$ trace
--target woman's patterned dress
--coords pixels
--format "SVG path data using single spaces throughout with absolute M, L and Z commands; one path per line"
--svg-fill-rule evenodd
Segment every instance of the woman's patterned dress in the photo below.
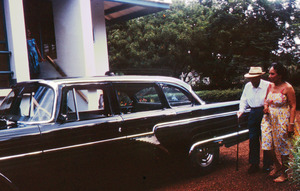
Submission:
M 33 74 L 39 74 L 40 72 L 40 67 L 38 59 L 38 54 L 36 48 L 36 44 L 35 39 L 28 39 L 27 42 L 28 48 L 28 52 L 30 68 L 30 73 Z
M 263 118 L 261 126 L 262 134 L 262 150 L 271 150 L 275 146 L 276 150 L 282 155 L 289 155 L 292 144 L 290 140 L 287 136 L 287 129 L 289 124 L 290 112 L 290 108 L 288 103 L 287 96 L 281 93 L 274 93 L 270 92 L 267 97 L 267 102 L 269 106 L 269 114 L 265 114 Z M 295 136 L 299 136 L 299 127 L 297 123 L 295 123 Z

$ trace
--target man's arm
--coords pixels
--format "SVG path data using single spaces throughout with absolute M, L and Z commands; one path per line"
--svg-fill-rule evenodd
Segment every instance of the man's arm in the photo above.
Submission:
M 239 111 L 237 113 L 238 118 L 241 117 L 241 116 L 244 112 L 248 106 L 247 97 L 246 98 L 247 94 L 246 96 L 247 83 L 243 91 L 240 101 Z

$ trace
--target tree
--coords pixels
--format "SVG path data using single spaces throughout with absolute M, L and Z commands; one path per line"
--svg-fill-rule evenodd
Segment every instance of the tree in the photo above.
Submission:
M 140 18 L 123 23 L 119 25 L 111 26 L 108 32 L 108 42 L 111 68 L 117 70 L 127 70 L 127 72 L 138 70 L 142 68 L 143 72 L 154 69 L 173 76 L 179 77 L 181 72 L 191 70 L 191 66 L 193 63 L 193 59 L 191 55 L 191 51 L 193 48 L 193 41 L 196 37 L 201 40 L 206 40 L 204 30 L 207 26 L 208 21 L 204 13 L 203 7 L 197 6 L 194 8 L 188 7 L 182 2 L 179 1 L 174 3 L 171 9 L 163 12 L 157 13 L 153 15 Z
M 295 6 L 295 0 L 289 0 L 287 5 L 281 2 L 271 2 L 264 0 L 253 1 L 249 0 L 216 0 L 196 1 L 186 4 L 182 1 L 176 0 L 168 10 L 108 27 L 108 42 L 110 66 L 112 70 L 120 71 L 126 74 L 151 74 L 168 75 L 179 77 L 182 72 L 187 73 L 194 70 L 203 77 L 210 77 L 213 86 L 220 87 L 227 87 L 239 82 L 250 66 L 255 65 L 262 66 L 266 71 L 271 61 L 284 60 L 288 58 L 289 66 L 298 68 L 299 51 L 295 48 L 294 37 L 299 33 L 299 10 Z

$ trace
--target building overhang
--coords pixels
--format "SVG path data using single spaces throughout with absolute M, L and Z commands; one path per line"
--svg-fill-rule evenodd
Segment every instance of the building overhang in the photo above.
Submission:
M 104 8 L 106 24 L 109 25 L 116 23 L 116 22 L 125 21 L 150 14 L 165 10 L 170 8 L 171 0 L 105 0 L 104 3 Z

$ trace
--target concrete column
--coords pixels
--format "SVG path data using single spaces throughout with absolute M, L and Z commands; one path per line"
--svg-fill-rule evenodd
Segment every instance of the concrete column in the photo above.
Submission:
M 92 18 L 94 37 L 94 45 L 95 59 L 96 75 L 104 75 L 105 72 L 109 70 L 108 50 L 107 45 L 107 38 L 105 21 L 104 8 L 104 1 L 102 0 L 91 0 L 92 14 Z
M 8 45 L 9 49 L 12 53 L 10 57 L 11 70 L 14 72 L 13 78 L 17 80 L 17 82 L 25 81 L 30 80 L 30 75 L 28 59 L 27 47 L 25 25 L 24 17 L 23 0 L 4 0 L 4 6 L 6 22 L 7 32 Z
M 91 10 L 91 6 L 90 1 L 84 0 L 53 0 L 53 8 L 55 31 L 57 54 L 57 63 L 63 70 L 67 75 L 71 77 L 80 76 L 94 76 L 96 73 L 95 64 L 95 60 L 93 42 L 92 23 Z

